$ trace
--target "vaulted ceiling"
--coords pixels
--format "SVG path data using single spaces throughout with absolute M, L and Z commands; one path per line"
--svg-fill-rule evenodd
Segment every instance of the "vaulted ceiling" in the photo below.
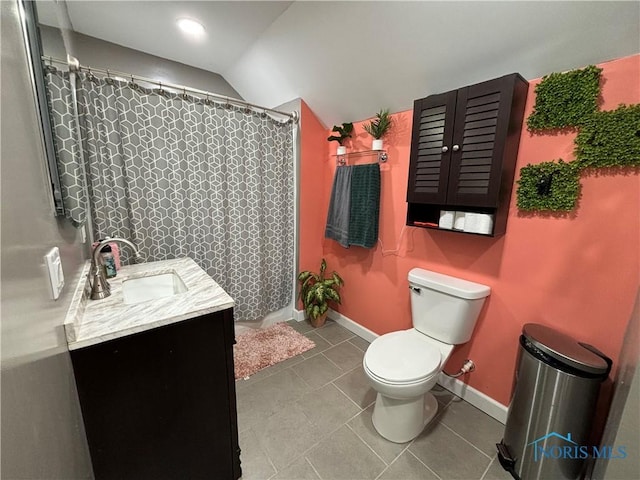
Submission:
M 143 1 L 74 1 L 66 2 L 73 29 L 87 35 L 221 74 L 247 101 L 273 107 L 298 97 L 303 98 L 326 125 L 368 118 L 381 108 L 399 111 L 411 108 L 414 99 L 518 71 L 526 78 L 535 78 L 551 72 L 567 70 L 640 52 L 640 1 L 588 1 L 439 2 L 431 1 L 414 2 L 234 1 L 229 2 Z M 201 40 L 186 39 L 175 26 L 175 20 L 181 17 L 197 19 L 205 26 L 206 32 Z M 46 2 L 39 2 L 40 17 L 46 23 L 55 25 L 55 10 Z

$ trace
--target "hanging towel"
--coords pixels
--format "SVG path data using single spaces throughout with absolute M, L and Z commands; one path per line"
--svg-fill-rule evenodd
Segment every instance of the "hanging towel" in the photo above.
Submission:
M 378 162 L 373 164 L 359 165 L 354 165 L 351 180 L 351 191 L 350 216 L 348 242 L 351 245 L 361 246 L 367 248 L 372 248 L 376 245 L 378 238 L 380 191 L 380 171 Z
M 341 166 L 336 169 L 330 201 L 325 232 L 325 237 L 335 240 L 344 247 L 348 249 L 349 243 L 350 206 L 351 200 L 352 166 Z

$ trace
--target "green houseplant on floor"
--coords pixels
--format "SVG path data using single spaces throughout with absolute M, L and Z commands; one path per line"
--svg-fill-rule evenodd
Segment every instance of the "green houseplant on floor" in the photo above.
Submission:
M 327 278 L 325 278 L 326 262 L 324 257 L 321 262 L 320 270 L 320 274 L 309 271 L 303 271 L 298 274 L 298 281 L 300 286 L 299 293 L 299 297 L 303 303 L 304 309 L 312 325 L 317 328 L 323 326 L 326 320 L 329 306 L 329 302 L 341 303 L 341 297 L 339 293 L 339 289 L 344 283 L 342 279 L 335 271 Z

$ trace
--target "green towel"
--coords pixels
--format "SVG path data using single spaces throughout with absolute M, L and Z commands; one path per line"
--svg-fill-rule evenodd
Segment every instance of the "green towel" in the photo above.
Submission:
M 376 245 L 378 238 L 380 191 L 380 171 L 378 162 L 373 164 L 357 165 L 352 166 L 350 215 L 349 228 L 349 245 L 361 246 L 367 248 L 372 248 Z

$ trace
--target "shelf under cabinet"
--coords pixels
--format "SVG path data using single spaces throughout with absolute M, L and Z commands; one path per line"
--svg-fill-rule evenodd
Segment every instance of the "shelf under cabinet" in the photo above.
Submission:
M 408 205 L 406 225 L 425 229 L 450 232 L 485 237 L 497 237 L 503 235 L 506 229 L 506 225 L 503 218 L 499 216 L 500 212 L 494 208 L 485 208 L 461 206 L 444 205 L 409 203 Z M 440 211 L 462 211 L 470 213 L 490 214 L 494 216 L 493 225 L 493 231 L 490 233 L 483 233 L 467 231 L 456 229 L 441 228 L 438 226 L 440 218 Z M 424 225 L 428 223 L 432 225 Z M 418 222 L 417 226 L 415 222 Z

